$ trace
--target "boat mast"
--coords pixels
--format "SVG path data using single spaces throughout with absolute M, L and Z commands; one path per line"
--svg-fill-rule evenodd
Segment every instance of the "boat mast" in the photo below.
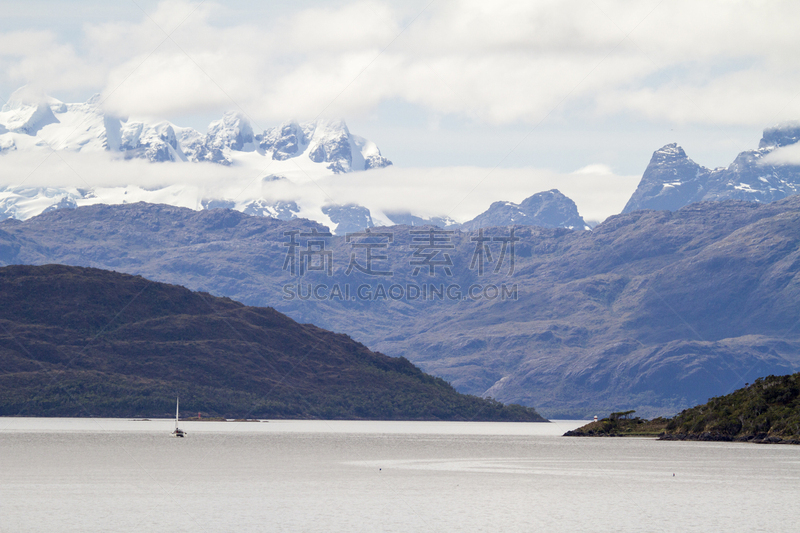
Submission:
M 176 426 L 176 430 L 178 429 L 179 413 L 179 397 L 177 397 L 176 406 L 176 418 L 175 422 Z

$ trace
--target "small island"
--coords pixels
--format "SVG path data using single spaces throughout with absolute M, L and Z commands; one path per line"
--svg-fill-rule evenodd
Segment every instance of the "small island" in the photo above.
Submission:
M 615 437 L 632 436 L 657 437 L 664 433 L 669 420 L 661 417 L 651 420 L 646 420 L 639 417 L 632 417 L 634 410 L 611 413 L 608 417 L 590 423 L 575 430 L 569 431 L 563 436 Z
M 589 437 L 606 436 L 637 436 L 656 437 L 661 440 L 729 441 L 786 444 L 800 444 L 800 372 L 790 375 L 759 378 L 753 383 L 728 395 L 710 399 L 706 404 L 687 409 L 670 419 L 660 417 L 652 420 L 645 420 L 633 416 L 633 410 L 612 413 L 606 418 L 592 422 L 575 430 L 567 432 L 564 436 L 585 436 Z

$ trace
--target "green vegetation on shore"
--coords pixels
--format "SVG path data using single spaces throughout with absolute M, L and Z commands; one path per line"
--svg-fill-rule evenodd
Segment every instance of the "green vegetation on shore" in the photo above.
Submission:
M 708 403 L 685 410 L 669 422 L 663 439 L 709 440 L 773 442 L 789 442 L 800 444 L 800 372 L 790 375 L 759 378 L 752 384 L 725 396 L 712 398 Z
M 683 411 L 672 419 L 657 418 L 649 421 L 630 417 L 633 411 L 613 413 L 607 418 L 586 425 L 573 431 L 567 432 L 564 436 L 657 436 L 662 440 L 748 441 L 762 443 L 783 443 L 800 444 L 800 372 L 790 375 L 759 378 L 753 383 L 728 395 L 710 399 L 707 403 Z
M 637 417 L 630 416 L 636 411 L 630 411 L 612 413 L 606 418 L 590 423 L 575 430 L 567 432 L 564 436 L 639 436 L 656 437 L 663 433 L 669 420 L 660 417 L 650 421 Z

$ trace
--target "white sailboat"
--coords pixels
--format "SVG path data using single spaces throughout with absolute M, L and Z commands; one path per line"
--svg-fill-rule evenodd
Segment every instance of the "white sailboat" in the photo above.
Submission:
M 185 437 L 186 433 L 178 427 L 179 415 L 179 396 L 176 400 L 176 410 L 175 429 L 172 433 L 172 436 L 177 437 Z

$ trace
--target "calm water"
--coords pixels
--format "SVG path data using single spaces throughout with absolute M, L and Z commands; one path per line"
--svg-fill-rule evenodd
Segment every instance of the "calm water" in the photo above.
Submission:
M 188 438 L 170 439 L 171 420 L 0 419 L 0 532 L 220 531 L 495 531 L 798 531 L 800 515 L 800 447 L 745 444 L 661 442 L 649 439 L 583 439 L 558 436 L 584 423 L 563 421 L 550 424 L 279 421 L 255 423 L 183 422 Z

